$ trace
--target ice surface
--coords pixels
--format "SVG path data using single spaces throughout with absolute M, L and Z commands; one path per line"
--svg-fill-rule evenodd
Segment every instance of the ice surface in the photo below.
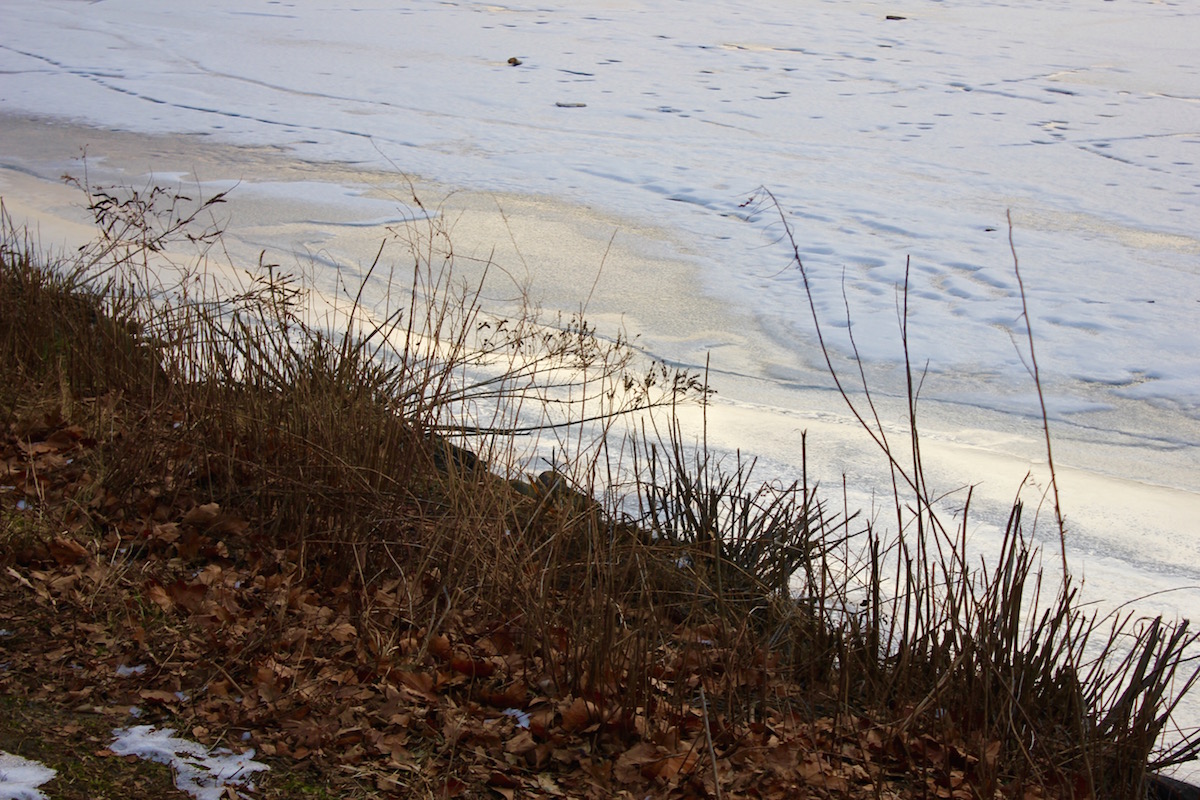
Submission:
M 1047 380 L 1074 394 L 1085 381 L 1103 381 L 1113 393 L 1200 414 L 1200 355 L 1193 322 L 1200 300 L 1200 243 L 1195 226 L 1200 203 L 1200 65 L 1190 44 L 1200 38 L 1200 13 L 1172 3 L 1096 4 L 1087 0 L 965 3 L 720 0 L 701 7 L 658 0 L 576 3 L 264 4 L 253 13 L 229 0 L 194 9 L 130 0 L 84 5 L 61 1 L 8 3 L 0 47 L 4 109 L 79 117 L 96 124 L 222 136 L 226 140 L 285 146 L 305 157 L 386 166 L 463 186 L 548 194 L 660 223 L 691 244 L 707 291 L 756 314 L 766 335 L 797 350 L 812 349 L 811 323 L 803 312 L 801 276 L 788 268 L 775 209 L 742 204 L 761 184 L 771 189 L 792 226 L 835 346 L 847 348 L 844 304 L 848 301 L 859 351 L 871 361 L 896 362 L 896 294 L 910 256 L 910 352 L 943 378 L 929 391 L 953 393 L 962 373 L 992 372 L 987 394 L 1001 407 L 1008 385 L 1026 380 L 1008 333 L 1022 328 L 1004 214 L 1011 209 Z M 303 204 L 319 189 L 310 183 L 291 199 Z M 386 219 L 394 205 L 358 219 Z M 560 101 L 585 101 L 586 108 L 562 109 Z
M 130 755 L 168 765 L 172 768 L 176 788 L 200 800 L 222 800 L 227 786 L 253 786 L 251 778 L 254 772 L 266 770 L 266 765 L 252 760 L 255 751 L 250 750 L 240 755 L 231 754 L 226 750 L 211 751 L 198 743 L 176 737 L 172 728 L 156 729 L 152 726 L 143 725 L 114 731 L 115 740 L 108 749 L 119 755 Z
M 56 771 L 36 762 L 0 750 L 0 800 L 45 800 L 46 796 L 37 787 L 55 778 Z

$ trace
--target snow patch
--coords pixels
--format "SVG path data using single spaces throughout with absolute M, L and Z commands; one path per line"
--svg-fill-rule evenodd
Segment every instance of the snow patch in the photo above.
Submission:
M 46 796 L 36 788 L 56 777 L 56 771 L 41 764 L 0 750 L 0 800 L 45 800 Z
M 222 748 L 211 751 L 197 743 L 176 737 L 172 728 L 157 730 L 152 726 L 143 725 L 114 731 L 115 740 L 108 749 L 119 755 L 133 755 L 170 766 L 174 774 L 176 788 L 200 800 L 221 800 L 228 785 L 253 789 L 251 777 L 254 772 L 268 770 L 266 765 L 252 760 L 254 749 L 239 755 Z

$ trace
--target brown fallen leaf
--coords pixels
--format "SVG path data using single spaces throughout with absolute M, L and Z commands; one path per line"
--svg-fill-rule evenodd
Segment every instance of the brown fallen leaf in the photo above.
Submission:
M 49 545 L 50 553 L 61 566 L 70 566 L 88 557 L 89 551 L 76 541 L 59 536 L 54 538 Z
M 428 651 L 440 659 L 448 660 L 452 657 L 453 653 L 449 639 L 446 635 L 444 634 L 429 638 Z
M 474 659 L 465 656 L 455 655 L 450 658 L 450 665 L 453 670 L 469 677 L 488 677 L 493 674 L 495 666 L 492 662 L 481 659 Z
M 27 579 L 14 569 L 11 566 L 6 569 L 7 574 L 15 580 L 21 585 L 33 591 L 34 587 L 28 579 Z
M 574 733 L 586 727 L 591 719 L 591 710 L 588 703 L 581 698 L 576 697 L 574 701 L 560 708 L 563 729 L 569 733 Z
M 214 523 L 220 514 L 220 505 L 214 502 L 197 506 L 190 510 L 182 519 L 182 524 L 198 527 L 206 527 Z
M 636 744 L 631 748 L 620 755 L 613 767 L 613 775 L 620 782 L 626 784 L 640 783 L 647 777 L 642 770 L 648 765 L 656 764 L 662 756 L 661 749 L 655 744 L 643 741 Z
M 178 579 L 167 588 L 167 592 L 175 604 L 185 609 L 190 613 L 195 613 L 200 609 L 207 591 L 207 587 L 200 583 L 190 584 Z
M 392 679 L 397 680 L 405 687 L 417 695 L 429 701 L 435 702 L 440 698 L 434 691 L 434 677 L 426 673 L 401 670 L 393 670 L 389 675 Z
M 518 730 L 505 744 L 505 752 L 515 755 L 524 755 L 537 747 L 537 744 L 529 730 Z
M 148 533 L 148 537 L 169 544 L 175 542 L 180 537 L 179 524 L 171 523 L 157 524 L 153 525 Z
M 143 701 L 164 704 L 176 704 L 181 701 L 178 696 L 172 692 L 161 690 L 141 690 L 139 695 Z
M 166 613 L 171 613 L 174 609 L 174 603 L 163 586 L 156 582 L 152 582 L 147 589 L 147 594 L 150 600 L 160 607 Z
M 345 644 L 351 641 L 357 637 L 357 630 L 351 623 L 343 621 L 331 627 L 328 631 L 328 635 L 340 644 Z

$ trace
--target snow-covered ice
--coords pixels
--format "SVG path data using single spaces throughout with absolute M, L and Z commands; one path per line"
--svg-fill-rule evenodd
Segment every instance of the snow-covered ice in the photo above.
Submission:
M 872 360 L 896 360 L 895 288 L 912 256 L 913 356 L 948 378 L 942 397 L 1006 409 L 1028 397 L 1027 380 L 1004 329 L 1020 327 L 1004 215 L 1013 212 L 1047 373 L 1060 393 L 1093 399 L 1135 398 L 1195 411 L 1200 404 L 1200 360 L 1192 333 L 1200 269 L 1196 224 L 1200 183 L 1200 64 L 1194 54 L 1200 14 L 1179 3 L 1137 2 L 1098 5 L 1087 0 L 997 2 L 722 0 L 702 6 L 664 0 L 568 3 L 217 3 L 191 8 L 128 0 L 86 6 L 62 1 L 8 3 L 1 51 L 5 109 L 62 116 L 145 131 L 215 134 L 232 141 L 289 146 L 299 156 L 396 167 L 454 185 L 537 193 L 614 209 L 675 231 L 694 251 L 706 289 L 755 312 L 766 333 L 789 349 L 809 349 L 810 323 L 798 310 L 799 278 L 773 240 L 772 211 L 740 207 L 760 183 L 774 191 L 795 230 L 823 311 L 840 319 L 845 287 L 863 354 Z M 758 373 L 786 381 L 797 364 L 755 364 Z
M 186 7 L 143 0 L 8 0 L 0 33 L 0 114 L 36 115 L 210 145 L 239 144 L 245 172 L 177 159 L 156 164 L 157 144 L 109 167 L 140 181 L 152 170 L 244 198 L 251 212 L 232 233 L 250 252 L 273 247 L 326 266 L 369 263 L 384 225 L 421 216 L 404 193 L 403 174 L 466 190 L 458 219 L 487 255 L 488 242 L 501 244 L 505 268 L 527 271 L 537 300 L 569 312 L 585 301 L 613 230 L 615 249 L 591 292 L 594 322 L 624 322 L 653 356 L 709 372 L 719 395 L 708 426 L 710 444 L 760 455 L 764 475 L 792 472 L 807 429 L 811 473 L 836 484 L 845 473 L 868 508 L 887 487 L 880 460 L 850 419 L 823 372 L 799 272 L 791 267 L 780 218 L 757 188 L 768 187 L 796 238 L 830 344 L 845 356 L 852 330 L 890 429 L 903 431 L 905 412 L 897 311 L 908 259 L 909 355 L 924 370 L 925 460 L 931 487 L 983 482 L 972 500 L 982 522 L 1001 519 L 1026 470 L 1045 480 L 1036 395 L 1021 352 L 1025 325 L 1008 240 L 1009 212 L 1037 346 L 1070 530 L 1069 555 L 1090 597 L 1113 605 L 1140 597 L 1139 609 L 1200 619 L 1200 51 L 1200 7 L 1173 0 L 723 0 L 376 1 L 224 0 Z M 74 151 L 35 165 L 0 154 L 0 190 L 63 171 Z M 494 228 L 479 192 L 492 192 L 512 215 Z M 301 166 L 291 171 L 258 169 L 268 152 Z M 108 153 L 92 147 L 92 167 L 102 173 Z M 522 252 L 503 251 L 511 232 Z M 395 181 L 379 192 L 379 173 Z

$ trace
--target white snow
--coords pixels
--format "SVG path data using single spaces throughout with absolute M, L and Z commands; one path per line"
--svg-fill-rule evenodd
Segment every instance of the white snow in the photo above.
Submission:
M 267 223 L 290 220 L 286 235 L 318 265 L 370 262 L 380 226 L 421 217 L 402 193 L 371 192 L 352 169 L 412 174 L 451 187 L 510 194 L 548 220 L 540 232 L 514 230 L 535 282 L 568 289 L 534 298 L 574 311 L 593 282 L 578 275 L 599 266 L 562 231 L 585 231 L 602 251 L 618 219 L 630 259 L 609 264 L 593 305 L 603 322 L 625 320 L 652 356 L 699 369 L 711 353 L 710 445 L 761 455 L 759 475 L 794 475 L 803 431 L 809 431 L 810 474 L 835 487 L 845 474 L 866 509 L 887 492 L 886 467 L 847 415 L 823 371 L 799 273 L 791 267 L 778 215 L 755 190 L 769 187 L 794 232 L 831 345 L 845 356 L 851 329 L 890 428 L 902 432 L 905 412 L 896 308 L 909 257 L 909 353 L 928 374 L 922 389 L 929 485 L 945 489 L 976 482 L 974 535 L 986 551 L 1026 470 L 1045 483 L 1038 400 L 1021 354 L 1025 332 L 1005 218 L 1011 212 L 1070 528 L 1069 555 L 1089 597 L 1112 607 L 1135 597 L 1143 611 L 1200 619 L 1200 51 L 1200 7 L 1183 0 L 719 0 L 359 1 L 221 0 L 187 7 L 144 0 L 7 0 L 0 35 L 0 113 L 34 114 L 147 133 L 284 149 L 299 162 L 340 162 L 342 171 L 241 182 L 233 191 L 268 210 L 234 235 L 251 249 L 284 245 Z M 210 193 L 235 186 L 242 175 L 197 173 Z M 333 243 L 361 228 L 360 250 L 337 252 Z M 1200 725 L 1200 703 L 1188 702 L 1179 717 Z
M 519 709 L 513 708 L 507 708 L 501 714 L 511 717 L 516 720 L 516 723 L 519 728 L 525 729 L 529 728 L 531 718 L 529 713 Z
M 114 731 L 114 741 L 108 748 L 118 755 L 130 755 L 168 765 L 172 768 L 176 788 L 200 800 L 221 800 L 226 796 L 225 787 L 240 787 L 253 788 L 252 773 L 268 769 L 266 765 L 252 760 L 254 753 L 253 749 L 237 756 L 222 748 L 212 751 L 195 742 L 176 737 L 172 728 L 156 729 L 152 726 L 143 725 Z
M 200 800 L 222 800 L 226 795 L 226 787 L 241 787 L 253 789 L 252 774 L 269 768 L 253 759 L 253 749 L 238 756 L 225 749 L 210 750 L 195 742 L 176 737 L 172 728 L 158 730 L 151 726 L 142 725 L 113 731 L 114 740 L 109 749 L 117 755 L 130 755 L 168 765 L 172 770 L 176 788 Z M 37 788 L 55 777 L 56 771 L 39 763 L 0 750 L 0 800 L 46 800 L 46 796 Z
M 37 788 L 55 777 L 56 771 L 41 764 L 0 750 L 0 800 L 45 800 L 46 796 Z

